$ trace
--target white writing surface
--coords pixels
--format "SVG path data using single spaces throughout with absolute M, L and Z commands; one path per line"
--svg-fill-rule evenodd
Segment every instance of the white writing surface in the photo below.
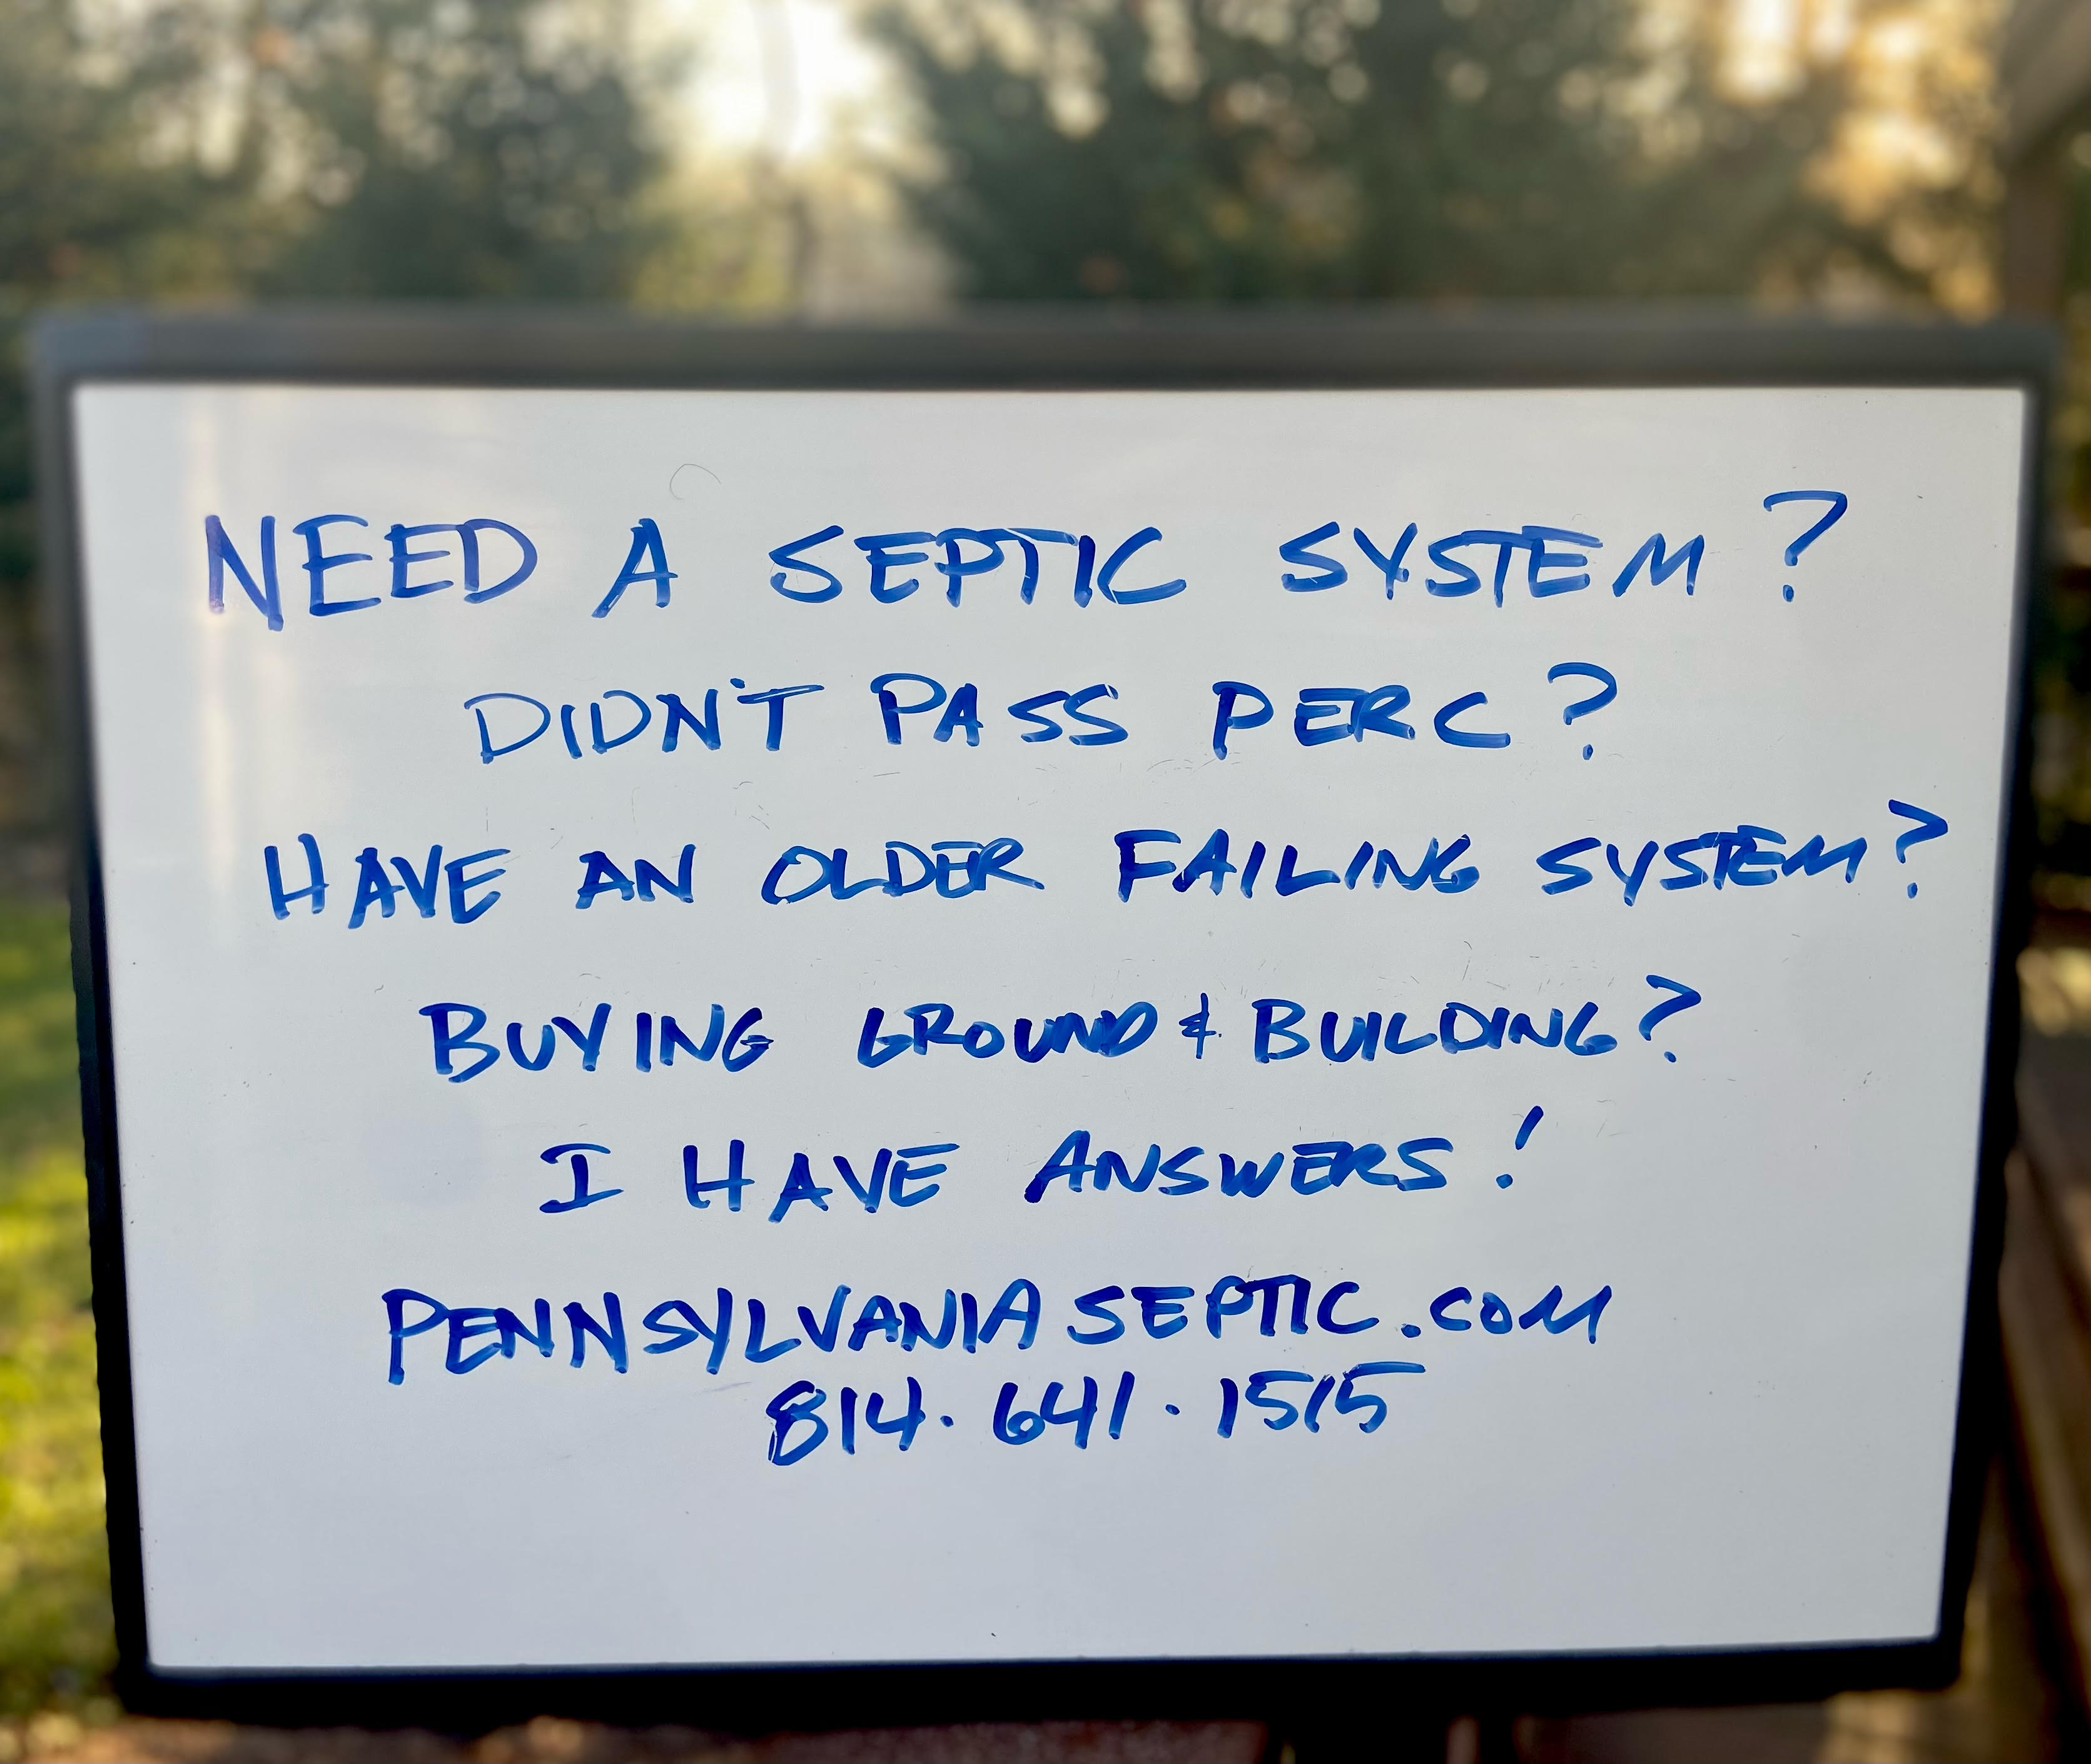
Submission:
M 1936 1623 L 1965 1291 L 2007 735 L 2022 398 L 1980 390 L 1002 394 L 649 393 L 97 385 L 75 401 L 149 1650 L 161 1668 L 403 1667 L 1725 1648 L 1924 1637 Z

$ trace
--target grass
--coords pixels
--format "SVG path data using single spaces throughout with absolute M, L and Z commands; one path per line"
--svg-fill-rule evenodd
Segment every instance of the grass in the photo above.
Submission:
M 0 1717 L 79 1703 L 103 1690 L 115 1654 L 110 1611 L 84 1172 L 79 1131 L 75 1028 L 65 909 L 57 905 L 0 900 Z

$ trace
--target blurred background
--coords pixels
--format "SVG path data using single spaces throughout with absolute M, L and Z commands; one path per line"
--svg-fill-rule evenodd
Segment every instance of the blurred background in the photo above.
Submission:
M 657 313 L 805 321 L 933 319 L 983 303 L 1679 303 L 1958 323 L 2011 312 L 2054 325 L 2062 352 L 2034 638 L 2037 859 L 2031 946 L 2019 960 L 2026 1032 L 2002 1303 L 2010 1411 L 1998 1429 L 1960 1683 L 1947 1693 L 1852 1694 L 1815 1706 L 1554 1719 L 1539 1710 L 1421 1717 L 1354 1742 L 1386 1757 L 1940 1760 L 2084 1757 L 2091 1520 L 2085 1269 L 2091 1255 L 2091 727 L 2085 655 L 2091 592 L 2091 0 L 0 0 L 0 1764 L 11 1758 L 1282 1758 L 1291 1736 L 1249 1725 L 1093 1723 L 737 1739 L 689 1727 L 623 1731 L 550 1717 L 486 1735 L 290 1733 L 125 1718 L 107 1688 L 112 1659 L 58 790 L 41 663 L 23 339 L 39 312 L 76 302 L 589 302 Z

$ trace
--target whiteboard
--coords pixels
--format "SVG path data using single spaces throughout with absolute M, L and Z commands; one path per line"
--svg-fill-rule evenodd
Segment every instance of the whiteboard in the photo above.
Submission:
M 207 1671 L 1736 1650 L 1925 1639 L 1939 1626 L 2015 691 L 2015 578 L 2026 398 L 1997 388 L 1020 392 L 636 391 L 114 381 L 80 386 L 71 406 L 148 1648 L 156 1669 Z

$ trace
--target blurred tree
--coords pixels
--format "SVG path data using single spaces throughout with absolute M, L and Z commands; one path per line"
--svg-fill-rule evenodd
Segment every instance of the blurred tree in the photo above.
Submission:
M 660 230 L 644 200 L 662 167 L 652 107 L 678 69 L 670 60 L 645 63 L 634 52 L 627 10 L 620 0 L 260 0 L 248 15 L 243 123 L 230 176 L 278 209 L 284 235 L 261 239 L 242 280 L 258 293 L 327 297 L 612 299 L 627 294 Z
M 20 324 L 34 305 L 64 299 L 184 296 L 615 298 L 630 291 L 662 230 L 646 200 L 664 159 L 653 124 L 656 104 L 681 68 L 672 55 L 645 61 L 635 49 L 624 0 L 253 0 L 233 19 L 204 0 L 169 0 L 85 15 L 70 0 L 0 0 L 0 613 L 22 605 L 32 564 L 26 412 L 19 379 Z
M 192 230 L 203 181 L 163 147 L 170 110 L 200 78 L 206 54 L 192 15 L 170 6 L 110 29 L 90 43 L 66 0 L 0 0 L 0 602 L 19 604 L 32 566 L 27 411 L 19 389 L 20 325 L 38 302 L 116 294 L 149 286 L 183 288 L 206 271 Z
M 184 99 L 196 90 L 208 61 L 208 42 L 197 15 L 182 4 L 112 16 L 90 37 L 67 0 L 0 0 L 0 828 L 42 820 L 50 812 L 48 768 L 42 765 L 41 697 L 34 667 L 32 577 L 35 556 L 28 415 L 20 360 L 25 319 L 37 303 L 157 289 L 184 292 L 213 280 L 209 242 L 196 220 L 209 198 L 209 181 L 181 153 L 179 119 Z
M 619 298 L 629 295 L 668 228 L 650 198 L 666 159 L 654 119 L 682 64 L 675 54 L 641 53 L 627 0 L 251 0 L 231 10 L 211 0 L 157 0 L 86 11 L 74 0 L 0 0 L 0 828 L 39 818 L 40 741 L 27 656 L 33 553 L 28 420 L 19 363 L 23 321 L 37 304 L 89 298 Z
M 1078 0 L 873 0 L 873 27 L 897 54 L 916 92 L 942 175 L 913 185 L 916 210 L 987 298 L 1110 297 L 1197 299 L 1803 295 L 1834 265 L 1857 269 L 1885 286 L 1916 286 L 1876 228 L 1850 223 L 1805 174 L 1830 144 L 1845 98 L 1838 74 L 1815 68 L 1776 94 L 1751 97 L 1726 77 L 1718 13 L 1632 0 L 1152 0 L 1121 7 Z

